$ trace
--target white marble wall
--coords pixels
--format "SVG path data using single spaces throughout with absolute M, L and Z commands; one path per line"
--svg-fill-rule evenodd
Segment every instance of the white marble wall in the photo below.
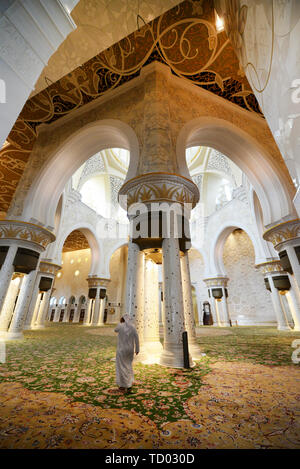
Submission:
M 228 302 L 229 314 L 233 324 L 237 321 L 241 325 L 251 325 L 276 324 L 276 319 L 274 310 L 269 292 L 265 288 L 263 277 L 254 267 L 255 263 L 253 246 L 250 239 L 244 231 L 239 231 L 231 234 L 228 238 L 225 244 L 223 258 L 228 278 L 229 276 L 228 289 Z
M 63 2 L 56 0 L 50 0 L 46 2 L 39 0 L 30 1 L 8 0 L 0 3 L 0 80 L 5 83 L 5 95 L 0 97 L 0 148 L 1 148 L 38 78 L 49 59 L 65 38 L 76 26 L 67 11 L 62 5 Z
M 230 20 L 225 22 L 228 35 L 236 51 L 250 84 L 264 114 L 274 137 L 296 186 L 300 184 L 300 144 L 299 140 L 300 122 L 300 0 L 266 0 L 262 2 L 250 0 L 240 0 L 235 3 L 235 7 L 230 9 L 230 3 L 225 0 L 215 0 L 220 15 L 226 18 L 225 14 L 229 14 Z M 297 202 L 297 209 L 300 214 L 300 198 L 298 193 Z

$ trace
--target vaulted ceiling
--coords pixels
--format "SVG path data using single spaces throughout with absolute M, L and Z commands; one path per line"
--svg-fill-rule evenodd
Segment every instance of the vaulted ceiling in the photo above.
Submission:
M 143 26 L 143 21 L 147 23 L 165 12 L 180 3 L 182 0 L 80 0 L 70 14 L 77 27 L 67 37 L 62 43 L 55 53 L 51 57 L 47 65 L 44 69 L 35 86 L 34 95 L 46 88 L 49 84 L 57 81 L 106 49 L 135 31 L 139 26 Z M 136 18 L 138 14 L 141 18 Z
M 87 249 L 90 247 L 88 242 L 84 234 L 79 230 L 74 230 L 74 231 L 70 233 L 68 237 L 66 239 L 63 246 L 63 252 L 69 252 L 77 250 Z
M 246 109 L 250 112 L 261 113 L 254 95 L 246 78 L 240 68 L 237 58 L 225 32 L 217 33 L 215 26 L 215 14 L 212 0 L 186 0 L 175 7 L 86 62 L 27 101 L 8 138 L 8 144 L 0 151 L 0 211 L 7 211 L 19 181 L 21 177 L 37 137 L 37 127 L 42 123 L 50 123 L 68 114 L 137 76 L 144 65 L 156 60 L 167 64 L 175 75 L 222 97 Z

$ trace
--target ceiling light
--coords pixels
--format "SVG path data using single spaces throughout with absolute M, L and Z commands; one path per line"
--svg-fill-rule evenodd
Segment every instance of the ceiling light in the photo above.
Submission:
M 217 12 L 215 12 L 216 22 L 216 29 L 218 33 L 223 31 L 224 29 L 224 20 L 218 16 Z

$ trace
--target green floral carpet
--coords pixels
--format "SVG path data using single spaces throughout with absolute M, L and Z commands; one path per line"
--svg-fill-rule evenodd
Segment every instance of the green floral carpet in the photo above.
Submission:
M 206 337 L 199 338 L 198 341 L 201 345 L 202 351 L 206 353 L 210 360 L 210 362 L 215 361 L 239 361 L 258 364 L 279 366 L 286 365 L 292 365 L 291 356 L 293 351 L 292 344 L 293 340 L 300 339 L 300 332 L 287 331 L 279 331 L 275 328 L 271 327 L 243 327 L 223 328 L 231 333 L 230 335 Z M 210 330 L 215 328 L 209 327 Z
M 111 360 L 115 355 L 117 339 L 111 328 L 106 327 L 102 335 L 95 335 L 91 334 L 95 328 L 86 328 L 82 326 L 58 324 L 41 331 L 25 331 L 25 339 L 21 342 L 12 342 L 7 344 L 7 357 L 5 366 L 0 364 L 0 382 L 7 381 L 12 381 L 21 383 L 28 389 L 39 391 L 61 392 L 79 401 L 95 405 L 99 405 L 103 408 L 118 408 L 133 409 L 146 415 L 158 424 L 168 421 L 175 421 L 185 415 L 183 404 L 188 398 L 197 393 L 201 384 L 201 377 L 209 372 L 208 360 L 206 358 L 190 371 L 169 369 L 156 365 L 146 365 L 138 364 L 134 365 L 135 377 L 135 384 L 130 395 L 125 396 L 118 391 L 115 382 L 115 362 Z
M 58 324 L 39 331 L 26 331 L 24 340 L 7 343 L 6 364 L 0 364 L 0 448 L 78 448 L 82 447 L 101 448 L 244 448 L 291 448 L 300 447 L 300 365 L 292 364 L 292 341 L 300 338 L 300 333 L 280 332 L 274 328 L 260 327 L 229 328 L 225 335 L 215 335 L 214 328 L 204 328 L 198 339 L 201 349 L 207 355 L 191 370 L 168 369 L 157 365 L 134 364 L 135 382 L 132 393 L 127 395 L 120 393 L 115 384 L 115 362 L 116 337 L 111 327 L 97 328 Z M 203 335 L 207 331 L 214 335 Z

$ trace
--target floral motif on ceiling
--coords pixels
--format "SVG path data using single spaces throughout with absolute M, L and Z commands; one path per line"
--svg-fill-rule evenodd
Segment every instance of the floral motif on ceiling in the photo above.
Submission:
M 237 57 L 225 32 L 217 33 L 215 27 L 215 15 L 212 0 L 186 0 L 93 58 L 27 101 L 8 138 L 8 144 L 0 151 L 0 211 L 7 211 L 17 186 L 28 160 L 37 136 L 37 128 L 40 124 L 53 122 L 92 101 L 100 96 L 139 75 L 141 68 L 152 61 L 160 61 L 168 65 L 174 74 L 216 94 L 252 112 L 261 114 L 258 104 L 245 76 L 241 71 Z

